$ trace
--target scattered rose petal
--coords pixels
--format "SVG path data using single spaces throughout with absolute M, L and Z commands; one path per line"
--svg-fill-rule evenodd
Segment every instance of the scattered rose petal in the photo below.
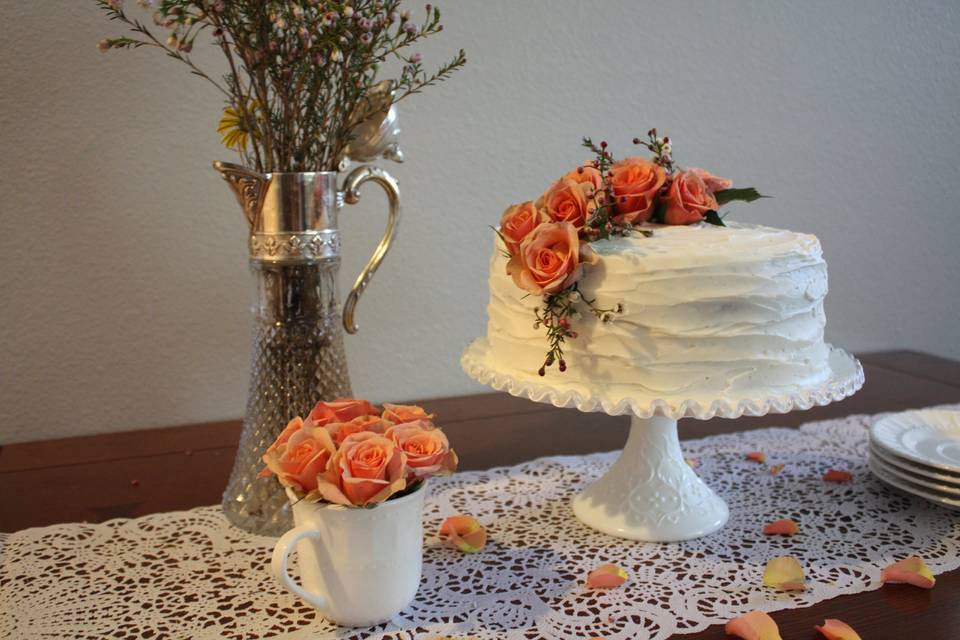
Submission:
M 612 588 L 622 585 L 628 578 L 628 574 L 621 568 L 612 564 L 604 564 L 591 571 L 587 578 L 586 583 L 587 587 L 592 589 L 601 588 Z
M 746 458 L 747 460 L 759 463 L 763 463 L 766 461 L 766 457 L 765 453 L 758 451 L 753 451 L 746 454 Z
M 881 581 L 885 583 L 905 583 L 927 589 L 933 588 L 936 580 L 929 567 L 927 567 L 921 558 L 915 555 L 886 567 L 881 574 Z
M 839 483 L 844 483 L 852 481 L 852 474 L 846 471 L 831 469 L 823 475 L 823 480 L 825 481 Z
M 469 516 L 458 515 L 447 518 L 442 524 L 439 531 L 441 537 L 445 537 L 451 545 L 463 552 L 468 553 L 479 552 L 485 546 L 487 538 L 486 530 L 481 526 L 477 520 Z
M 763 584 L 783 591 L 800 590 L 805 590 L 805 580 L 803 568 L 797 559 L 791 556 L 778 556 L 769 561 L 765 568 L 763 576 Z
M 769 473 L 772 475 L 777 475 L 784 469 L 785 465 L 782 463 L 770 466 Z
M 781 519 L 772 522 L 766 525 L 763 530 L 762 533 L 766 535 L 784 535 L 791 536 L 799 532 L 799 527 L 797 523 L 791 519 Z
M 699 458 L 688 457 L 690 458 L 684 458 L 686 463 L 690 468 L 695 469 L 697 468 L 702 464 Z
M 777 626 L 773 619 L 766 613 L 761 611 L 753 611 L 742 616 L 730 620 L 725 627 L 725 634 L 736 636 L 745 640 L 782 640 Z
M 845 623 L 837 619 L 825 619 L 823 626 L 815 626 L 815 629 L 829 640 L 862 640 L 855 630 Z

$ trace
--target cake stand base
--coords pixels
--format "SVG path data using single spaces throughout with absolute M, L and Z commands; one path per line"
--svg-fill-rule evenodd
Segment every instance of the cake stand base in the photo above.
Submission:
M 628 439 L 623 452 L 607 473 L 573 499 L 573 511 L 584 524 L 601 532 L 626 539 L 656 542 L 671 542 L 701 537 L 720 529 L 727 521 L 729 514 L 727 504 L 701 480 L 683 458 L 678 437 L 677 420 L 660 416 L 647 418 L 633 417 Z

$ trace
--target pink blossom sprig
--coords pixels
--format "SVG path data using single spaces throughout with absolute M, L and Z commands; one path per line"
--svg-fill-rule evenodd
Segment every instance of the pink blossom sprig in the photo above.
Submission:
M 224 95 L 252 149 L 240 149 L 242 163 L 260 172 L 336 170 L 357 126 L 382 107 L 368 98 L 385 64 L 393 60 L 400 63 L 399 73 L 393 79 L 394 103 L 443 81 L 467 62 L 463 50 L 432 73 L 424 70 L 421 54 L 408 49 L 443 30 L 439 9 L 427 4 L 423 20 L 415 20 L 398 0 L 178 0 L 139 1 L 140 7 L 153 9 L 153 27 L 127 13 L 122 0 L 94 0 L 108 18 L 127 26 L 134 34 L 101 40 L 97 45 L 102 51 L 145 47 L 157 49 L 187 66 L 191 72 L 213 84 Z M 205 34 L 224 55 L 229 69 L 222 80 L 213 78 L 192 61 L 190 54 Z M 166 31 L 164 35 L 155 32 L 155 27 Z

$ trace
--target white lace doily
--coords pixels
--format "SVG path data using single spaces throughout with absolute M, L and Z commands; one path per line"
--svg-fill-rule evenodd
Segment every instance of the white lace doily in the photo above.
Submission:
M 891 489 L 872 477 L 867 468 L 867 428 L 874 418 L 855 416 L 792 428 L 772 428 L 683 442 L 685 454 L 700 461 L 697 470 L 730 505 L 731 519 L 724 529 L 705 538 L 674 544 L 636 543 L 606 536 L 584 526 L 570 513 L 569 498 L 606 469 L 616 454 L 545 458 L 513 467 L 460 474 L 432 482 L 425 515 L 427 534 L 423 581 L 416 601 L 393 623 L 369 630 L 335 629 L 278 586 L 268 574 L 272 539 L 248 535 L 228 525 L 216 506 L 97 524 L 66 524 L 0 535 L 0 636 L 25 640 L 35 638 L 272 638 L 379 637 L 431 640 L 438 636 L 523 639 L 603 636 L 610 639 L 659 638 L 696 631 L 752 609 L 774 610 L 807 606 L 838 595 L 879 588 L 880 568 L 910 554 L 920 554 L 936 574 L 960 567 L 960 515 Z M 482 553 L 467 556 L 441 545 L 435 533 L 444 516 L 471 513 L 489 528 L 490 542 Z M 806 568 L 809 590 L 785 595 L 760 586 L 763 566 L 770 557 L 786 554 L 797 556 Z M 610 561 L 628 570 L 630 582 L 610 591 L 587 591 L 583 583 L 589 569 Z M 785 516 L 800 522 L 802 532 L 791 538 L 762 536 L 764 523 Z M 785 464 L 779 476 L 743 457 L 750 450 L 766 451 L 769 464 Z M 853 484 L 824 483 L 820 476 L 831 467 L 853 472 Z
M 564 408 L 575 408 L 584 412 L 602 412 L 612 415 L 630 414 L 642 418 L 660 415 L 676 419 L 691 417 L 703 420 L 715 417 L 736 418 L 746 415 L 758 416 L 826 405 L 850 396 L 864 385 L 864 372 L 859 361 L 843 350 L 828 344 L 830 377 L 822 383 L 790 390 L 759 391 L 749 396 L 732 395 L 698 400 L 682 395 L 655 395 L 630 387 L 608 385 L 600 395 L 579 384 L 555 378 L 548 382 L 536 375 L 513 369 L 504 371 L 494 364 L 488 339 L 483 337 L 475 340 L 464 351 L 461 357 L 461 366 L 470 377 L 499 391 Z

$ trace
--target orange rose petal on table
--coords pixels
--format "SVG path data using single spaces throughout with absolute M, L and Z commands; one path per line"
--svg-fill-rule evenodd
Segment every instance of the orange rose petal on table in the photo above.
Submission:
M 791 536 L 799 532 L 799 527 L 797 523 L 791 519 L 780 519 L 767 524 L 763 529 L 762 533 L 765 535 L 784 535 Z
M 458 515 L 447 518 L 442 524 L 439 531 L 441 537 L 445 537 L 452 546 L 465 553 L 475 553 L 481 551 L 487 542 L 487 533 L 477 520 L 469 516 Z
M 815 626 L 815 629 L 829 640 L 862 640 L 855 630 L 845 623 L 837 619 L 825 619 L 823 626 Z
M 805 590 L 805 578 L 803 569 L 798 560 L 791 556 L 778 556 L 769 561 L 765 568 L 763 576 L 763 584 L 782 591 Z
M 753 611 L 742 616 L 730 620 L 725 627 L 725 634 L 736 636 L 745 640 L 782 640 L 777 626 L 773 619 L 766 613 L 761 611 Z
M 766 457 L 765 453 L 758 451 L 753 451 L 746 454 L 746 460 L 760 463 L 764 463 L 766 461 Z
M 846 471 L 841 470 L 829 469 L 824 475 L 822 479 L 825 481 L 839 483 L 843 483 L 852 481 L 852 474 Z
M 920 557 L 912 556 L 888 566 L 881 572 L 881 582 L 886 583 L 904 583 L 927 589 L 932 588 L 935 584 L 936 580 L 929 568 Z
M 587 575 L 586 586 L 591 589 L 604 588 L 612 588 L 620 586 L 627 581 L 628 575 L 625 570 L 613 564 L 605 564 L 597 567 Z
M 770 467 L 769 472 L 772 475 L 777 475 L 784 469 L 785 465 L 781 463 Z

